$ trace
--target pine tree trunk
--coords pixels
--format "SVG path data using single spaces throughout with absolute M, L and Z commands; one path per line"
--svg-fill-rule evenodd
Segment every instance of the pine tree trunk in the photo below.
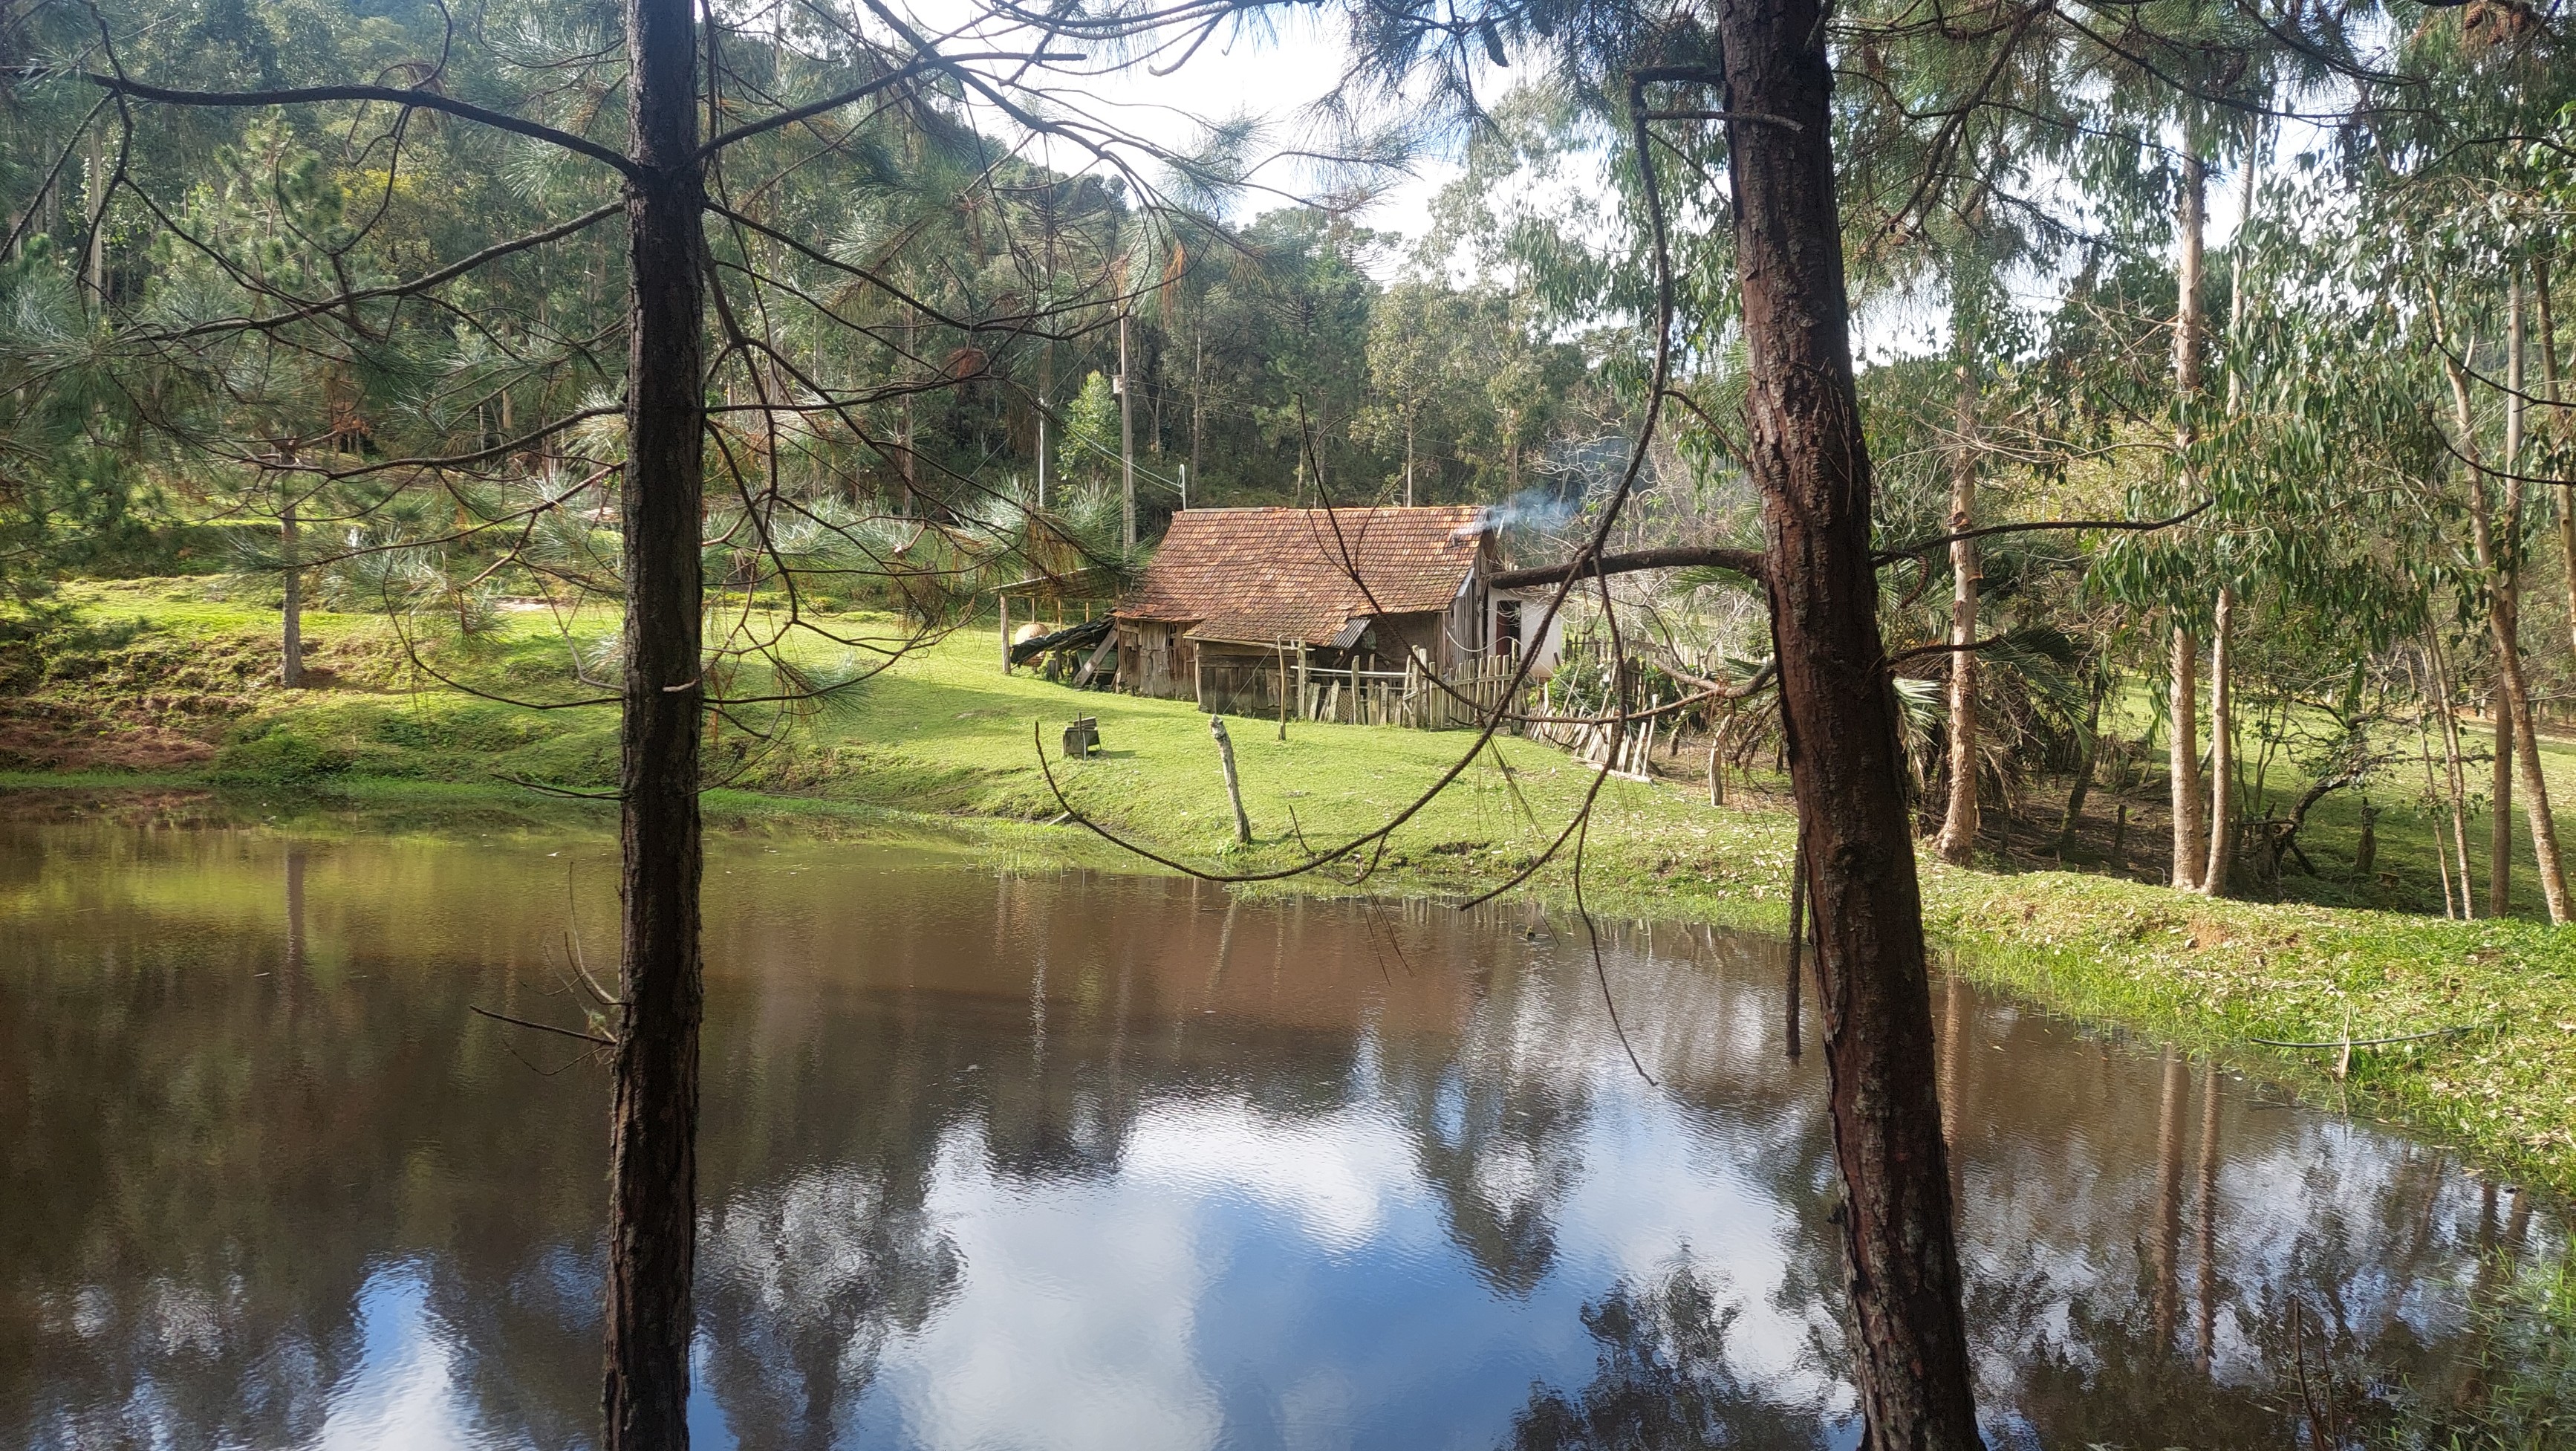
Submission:
M 2211 717 L 2210 818 L 2207 827 L 2208 847 L 2201 885 L 2205 893 L 2214 897 L 2228 896 L 2235 828 L 2232 698 L 2232 634 L 2234 597 L 2232 588 L 2223 585 L 2216 596 L 2212 635 L 2210 693 Z
M 1935 843 L 1935 851 L 1946 863 L 1969 865 L 1980 826 L 1978 766 L 1979 733 L 1975 693 L 1977 661 L 1969 647 L 1977 637 L 1981 571 L 1976 541 L 1956 539 L 1949 545 L 1955 585 L 1952 612 L 1948 684 L 1948 791 L 1945 818 Z M 1976 463 L 1970 443 L 1976 415 L 1977 385 L 1970 342 L 1964 324 L 1953 323 L 1959 338 L 1956 420 L 1959 439 L 1953 454 L 1948 530 L 1955 536 L 1975 527 Z
M 622 491 L 626 606 L 621 754 L 622 1018 L 614 1060 L 604 1391 L 606 1451 L 660 1451 L 687 1446 L 701 1010 L 699 755 L 704 693 L 701 675 L 703 428 L 701 222 L 703 171 L 697 156 L 695 7 L 687 0 L 627 0 L 625 17 L 631 66 L 629 151 L 645 171 L 628 189 L 630 256 L 629 456 Z
M 1129 380 L 1129 317 L 1123 310 L 1119 319 L 1118 348 L 1119 381 L 1118 388 L 1121 436 L 1121 510 L 1123 547 L 1131 556 L 1137 547 L 1138 535 L 1133 459 L 1132 385 Z
M 104 313 L 106 306 L 106 268 L 105 215 L 109 199 L 107 188 L 109 177 L 102 128 L 92 127 L 87 136 L 87 235 L 83 264 L 83 276 L 94 312 Z
M 2176 625 L 2172 635 L 2170 674 L 2169 789 L 2172 817 L 2172 887 L 2177 890 L 2197 890 L 2206 861 L 2201 816 L 2205 803 L 2200 781 L 2197 736 L 2197 696 L 2198 640 L 2190 630 Z
M 290 483 L 288 496 L 281 509 L 281 541 L 286 560 L 283 576 L 283 591 L 281 653 L 281 682 L 284 688 L 295 689 L 303 685 L 303 647 L 301 631 L 302 576 L 298 560 L 300 532 L 296 506 Z
M 1924 939 L 1896 704 L 1877 618 L 1878 587 L 1871 552 L 1871 476 L 1853 377 L 1828 105 L 1832 82 L 1817 0 L 1722 0 L 1718 11 L 1729 109 L 1763 118 L 1729 122 L 1737 264 L 1748 365 L 1749 473 L 1763 496 L 1770 610 L 1797 809 L 1808 842 L 1807 881 L 1819 938 L 1830 1116 L 1844 1200 L 1840 1222 L 1851 1271 L 1852 1370 L 1873 1451 L 1965 1451 L 1978 1445 L 1945 1144 L 1941 1132 Z

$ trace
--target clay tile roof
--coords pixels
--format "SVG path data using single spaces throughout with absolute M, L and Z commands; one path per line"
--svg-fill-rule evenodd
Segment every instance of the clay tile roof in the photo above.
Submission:
M 1175 515 L 1139 586 L 1116 610 L 1119 618 L 1193 624 L 1189 638 L 1259 644 L 1288 640 L 1314 645 L 1349 644 L 1344 627 L 1356 617 L 1446 610 L 1476 562 L 1484 533 L 1485 511 L 1479 506 L 1320 509 L 1260 508 L 1187 510 Z

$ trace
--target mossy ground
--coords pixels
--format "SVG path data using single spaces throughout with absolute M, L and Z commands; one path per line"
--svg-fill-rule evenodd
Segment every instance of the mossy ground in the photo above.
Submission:
M 2023 805 L 2035 828 L 1978 871 L 1924 864 L 1926 923 L 1963 971 L 2068 1013 L 2166 1038 L 2289 1078 L 2322 1083 L 2339 1053 L 2261 1048 L 2251 1040 L 2326 1041 L 2462 1028 L 2452 1036 L 2355 1051 L 2339 1089 L 2351 1105 L 2463 1145 L 2494 1168 L 2561 1192 L 2576 1190 L 2576 936 L 2546 927 L 2525 867 L 2526 916 L 2459 923 L 2435 917 L 2429 816 L 2391 800 L 2378 825 L 2380 864 L 2399 880 L 2347 881 L 2358 814 L 2331 797 L 2307 837 L 2319 878 L 2287 877 L 2287 890 L 2379 907 L 2209 901 L 2118 876 L 2037 868 L 2033 843 L 2053 835 L 2054 811 Z M 274 605 L 213 577 L 68 585 L 45 621 L 0 637 L 0 783 L 33 803 L 212 788 L 315 825 L 314 802 L 357 807 L 371 829 L 433 829 L 448 821 L 604 824 L 604 807 L 546 797 L 523 783 L 594 792 L 614 781 L 617 734 L 609 706 L 537 709 L 480 698 L 424 675 L 389 623 L 372 617 L 310 613 L 317 688 L 275 688 Z M 981 628 L 935 642 L 770 740 L 717 730 L 709 753 L 726 786 L 708 797 L 713 817 L 739 829 L 867 836 L 933 827 L 971 849 L 1025 862 L 1135 863 L 1069 824 L 1038 763 L 1072 715 L 1097 715 L 1106 753 L 1087 762 L 1049 761 L 1067 800 L 1108 829 L 1208 871 L 1263 872 L 1386 821 L 1460 760 L 1471 735 L 1293 723 L 1230 721 L 1255 842 L 1236 847 L 1207 719 L 1185 703 L 1081 693 L 999 668 L 995 637 Z M 1586 844 L 1585 899 L 1597 911 L 1776 930 L 1783 924 L 1792 833 L 1773 778 L 1730 781 L 1730 806 L 1711 808 L 1693 761 L 1679 780 L 1606 783 Z M 1591 784 L 1591 773 L 1550 747 L 1499 739 L 1394 834 L 1365 885 L 1349 864 L 1267 889 L 1462 894 L 1495 886 L 1544 850 Z M 493 693 L 564 691 L 567 644 L 547 618 L 510 619 L 479 644 L 438 643 L 426 661 L 438 673 Z M 2558 801 L 2576 803 L 2576 751 L 2554 740 L 2547 750 Z M 1529 890 L 1561 906 L 1573 881 L 1562 862 L 1538 874 Z M 2131 854 L 2151 858 L 2160 841 L 2133 828 Z

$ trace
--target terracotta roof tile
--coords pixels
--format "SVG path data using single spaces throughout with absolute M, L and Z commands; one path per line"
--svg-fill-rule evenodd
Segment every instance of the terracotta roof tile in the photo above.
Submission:
M 1177 514 L 1137 588 L 1116 610 L 1121 618 L 1192 624 L 1190 638 L 1266 644 L 1286 639 L 1320 646 L 1341 643 L 1347 622 L 1368 616 L 1446 610 L 1454 599 L 1483 547 L 1485 510 L 1477 506 L 1316 509 L 1264 508 L 1187 510 Z

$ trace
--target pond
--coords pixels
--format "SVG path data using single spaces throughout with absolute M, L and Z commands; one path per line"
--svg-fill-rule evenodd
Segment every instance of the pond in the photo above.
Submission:
M 1852 1447 L 1821 1055 L 1784 1053 L 1784 959 L 1778 942 L 1668 925 L 1604 924 L 1607 981 L 1649 1085 L 1622 1051 L 1578 925 L 1511 909 L 1246 901 L 1174 878 L 1004 872 L 934 848 L 724 838 L 710 848 L 695 1431 L 700 1447 Z M 612 961 L 615 844 L 593 836 L 299 840 L 275 830 L 18 821 L 0 833 L 0 1127 L 0 1443 L 38 1447 L 580 1447 L 595 1438 L 606 1076 L 577 1043 L 496 1024 L 472 1008 L 578 1025 L 569 961 Z M 2495 1249 L 2558 1239 L 2524 1194 L 2461 1173 L 2431 1148 L 2155 1050 L 2092 1039 L 2029 1009 L 1946 982 L 1935 985 L 1982 1402 L 1997 1445 L 2290 1445 L 2290 1310 L 2345 1363 L 2442 1395 L 2473 1348 L 2461 1290 Z

